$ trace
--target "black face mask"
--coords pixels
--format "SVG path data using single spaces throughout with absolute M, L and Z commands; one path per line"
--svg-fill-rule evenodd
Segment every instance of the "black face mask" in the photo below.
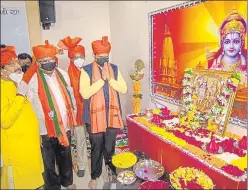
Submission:
M 97 57 L 96 62 L 99 66 L 103 67 L 105 62 L 108 63 L 109 62 L 109 58 L 108 57 L 104 57 L 102 58 L 98 58 Z
M 28 70 L 29 66 L 30 65 L 23 65 L 22 67 L 21 65 L 22 71 L 24 73 Z
M 41 64 L 41 68 L 46 71 L 51 71 L 55 68 L 56 68 L 57 65 L 56 62 L 47 62 L 49 63 Z

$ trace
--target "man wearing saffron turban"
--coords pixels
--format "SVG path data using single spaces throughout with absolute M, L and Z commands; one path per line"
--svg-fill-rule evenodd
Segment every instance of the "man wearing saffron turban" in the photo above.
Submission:
M 69 189 L 74 189 L 73 179 L 72 162 L 70 142 L 71 140 L 71 133 L 70 128 L 77 125 L 74 113 L 76 110 L 75 100 L 72 87 L 70 85 L 70 80 L 67 73 L 57 67 L 58 61 L 56 57 L 58 53 L 58 49 L 46 40 L 45 45 L 41 45 L 33 47 L 33 52 L 35 61 L 26 73 L 30 72 L 32 77 L 29 81 L 29 88 L 28 97 L 34 108 L 38 117 L 42 142 L 42 155 L 45 167 L 44 177 L 45 185 L 45 189 L 61 189 L 61 185 Z M 55 160 L 58 166 L 59 174 L 58 176 L 55 170 Z
M 64 39 L 59 41 L 58 46 L 59 47 L 65 50 L 68 50 L 68 57 L 70 58 L 70 62 L 68 70 L 68 72 L 70 79 L 71 85 L 74 91 L 74 95 L 76 100 L 77 109 L 77 113 L 76 118 L 78 126 L 75 129 L 76 144 L 77 150 L 77 163 L 78 169 L 77 173 L 78 177 L 83 177 L 84 175 L 88 160 L 87 157 L 87 150 L 86 143 L 85 128 L 83 120 L 83 109 L 84 104 L 83 103 L 83 99 L 79 91 L 79 82 L 80 78 L 81 70 L 84 65 L 85 55 L 85 50 L 83 46 L 79 45 L 78 45 L 82 39 L 78 37 L 72 38 L 68 36 Z
M 20 83 L 12 79 L 11 75 L 17 73 L 21 73 L 21 68 L 18 64 L 18 59 L 13 46 L 6 46 L 1 49 L 1 125 L 1 156 L 3 160 L 3 167 L 1 167 L 1 189 L 36 189 L 42 186 L 44 182 L 42 175 L 44 168 L 41 153 L 40 146 L 39 125 L 37 117 L 31 105 L 26 96 L 28 91 L 28 87 L 26 83 Z
M 108 37 L 104 36 L 101 40 L 92 41 L 92 47 L 95 59 L 91 64 L 84 66 L 81 71 L 80 84 L 80 92 L 84 99 L 84 110 L 83 119 L 86 124 L 86 127 L 90 137 L 91 147 L 91 180 L 89 184 L 89 188 L 94 189 L 96 188 L 96 179 L 99 178 L 102 172 L 102 168 L 103 156 L 105 161 L 105 162 L 115 173 L 115 167 L 110 163 L 115 150 L 117 129 L 123 128 L 123 122 L 121 116 L 121 108 L 119 96 L 119 93 L 125 94 L 127 90 L 127 86 L 120 71 L 116 65 L 109 63 L 109 54 L 111 49 L 111 45 L 108 41 Z

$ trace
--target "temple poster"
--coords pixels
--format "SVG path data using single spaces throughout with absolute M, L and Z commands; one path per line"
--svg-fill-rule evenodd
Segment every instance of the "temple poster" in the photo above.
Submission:
M 151 96 L 156 97 L 177 105 L 181 105 L 182 91 L 182 80 L 185 68 L 191 68 L 212 69 L 233 72 L 240 72 L 242 75 L 242 80 L 239 85 L 232 110 L 230 122 L 242 126 L 247 126 L 247 37 L 246 33 L 247 5 L 246 1 L 192 1 L 177 6 L 153 12 L 149 14 L 150 37 L 150 63 L 151 85 Z M 211 93 L 206 93 L 205 98 L 211 95 Z M 207 92 L 207 88 L 202 90 Z

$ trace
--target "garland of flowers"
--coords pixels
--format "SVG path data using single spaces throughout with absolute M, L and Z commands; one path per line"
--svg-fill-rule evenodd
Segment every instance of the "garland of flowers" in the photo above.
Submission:
M 237 177 L 242 176 L 241 173 L 244 174 L 244 168 L 247 166 L 243 162 L 248 157 L 241 157 L 247 155 L 240 148 L 234 147 L 234 139 L 231 138 L 217 143 L 223 146 L 225 152 L 228 152 L 236 154 L 240 156 L 240 160 L 236 160 L 233 165 L 229 165 L 223 160 L 215 156 L 208 153 L 201 148 L 202 142 L 196 140 L 192 135 L 193 133 L 198 135 L 199 134 L 203 135 L 204 137 L 208 137 L 214 135 L 206 129 L 198 129 L 195 131 L 189 128 L 182 126 L 176 126 L 175 128 L 167 130 L 167 131 L 163 128 L 159 127 L 159 125 L 152 123 L 144 117 L 134 117 L 134 120 L 147 127 L 153 132 L 163 138 L 173 142 L 179 146 L 190 152 L 195 155 L 199 158 L 218 168 L 223 170 L 232 175 Z M 154 113 L 159 113 L 159 111 L 155 109 Z M 190 136 L 185 135 L 185 133 L 189 133 Z M 246 140 L 243 136 L 243 141 L 246 142 Z M 238 135 L 236 139 L 241 139 Z M 231 133 L 228 134 L 232 137 Z
M 222 168 L 222 167 L 227 165 L 227 163 L 223 160 L 217 157 L 213 156 L 207 152 L 206 152 L 199 148 L 189 144 L 189 145 L 186 146 L 185 149 L 197 156 L 199 158 L 203 160 L 216 167 L 217 168 Z
M 211 111 L 204 115 L 198 111 L 197 112 L 197 107 L 193 104 L 192 97 L 192 85 L 193 73 L 191 68 L 184 70 L 185 74 L 184 77 L 182 81 L 183 87 L 183 93 L 184 107 L 181 113 L 180 124 L 190 128 L 196 129 L 201 127 L 200 123 L 206 121 L 210 121 L 208 120 L 214 121 L 217 117 L 217 115 L 222 114 L 226 106 L 227 106 L 232 93 L 236 92 L 237 88 L 238 85 L 241 80 L 241 74 L 239 73 L 233 73 L 231 77 L 227 82 L 220 94 L 217 98 L 217 102 L 212 106 Z M 213 131 L 217 129 L 217 126 L 211 125 L 213 124 L 208 123 L 210 129 Z
M 141 94 L 134 94 L 133 97 L 135 98 L 142 99 L 143 95 Z
M 175 189 L 213 189 L 214 187 L 214 185 L 211 179 L 202 171 L 195 168 L 185 167 L 179 167 L 179 168 L 175 170 L 169 175 L 172 185 Z
M 190 144 L 184 140 L 180 138 L 169 132 L 167 132 L 162 128 L 158 127 L 154 124 L 150 122 L 146 119 L 142 117 L 135 117 L 134 120 L 147 127 L 151 129 L 151 130 L 159 135 L 165 139 L 167 139 L 173 142 L 179 146 L 182 147 L 190 152 L 194 154 L 200 158 L 206 161 L 212 165 L 217 167 L 220 168 L 226 165 L 226 162 L 220 159 L 209 154 L 197 147 Z M 207 155 L 209 156 L 204 156 Z
M 169 132 L 167 132 L 162 128 L 161 128 L 156 125 L 149 122 L 149 121 L 142 117 L 136 117 L 133 119 L 140 123 L 148 127 L 149 129 L 150 127 L 150 130 L 154 132 L 163 138 L 173 142 L 179 146 L 184 147 L 188 144 L 187 143 L 186 141 L 181 139 L 177 137 L 173 134 Z

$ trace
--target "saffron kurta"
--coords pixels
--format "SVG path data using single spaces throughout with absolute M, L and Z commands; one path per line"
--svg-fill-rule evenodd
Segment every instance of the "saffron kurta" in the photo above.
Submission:
M 3 159 L 3 164 L 1 176 L 1 189 L 9 189 L 8 174 L 8 166 L 12 166 L 12 173 L 14 181 L 14 185 L 15 189 L 36 189 L 44 184 L 42 174 L 44 170 L 40 147 L 40 142 L 39 127 L 37 118 L 33 110 L 31 105 L 27 99 L 22 96 L 16 96 L 17 89 L 13 82 L 7 81 L 1 79 L 1 155 Z

